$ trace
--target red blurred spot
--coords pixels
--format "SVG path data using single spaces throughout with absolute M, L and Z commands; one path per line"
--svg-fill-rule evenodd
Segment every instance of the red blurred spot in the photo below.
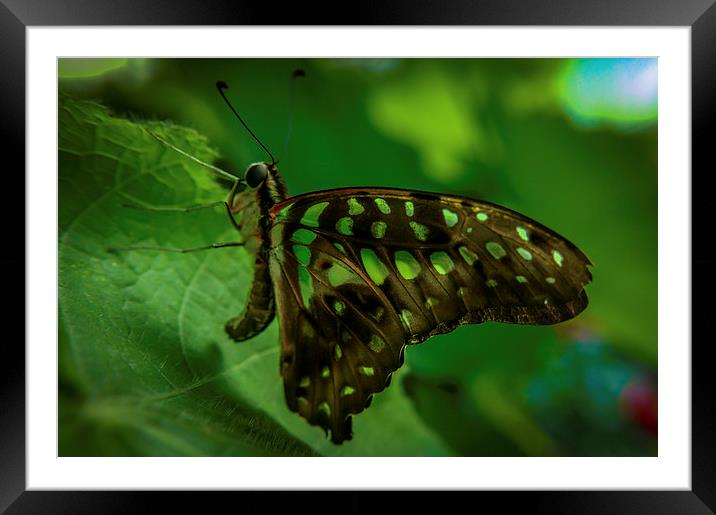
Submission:
M 586 325 L 575 322 L 565 324 L 555 327 L 556 332 L 560 337 L 573 342 L 602 343 L 597 331 Z
M 620 402 L 628 418 L 640 426 L 652 435 L 656 436 L 658 431 L 658 399 L 656 391 L 651 385 L 641 381 L 632 381 L 625 386 L 620 395 Z

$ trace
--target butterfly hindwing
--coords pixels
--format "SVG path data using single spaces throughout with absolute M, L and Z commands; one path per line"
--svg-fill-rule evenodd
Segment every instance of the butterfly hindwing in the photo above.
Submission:
M 591 279 L 586 256 L 567 240 L 542 225 L 509 209 L 463 197 L 381 188 L 361 189 L 353 188 L 313 193 L 292 198 L 274 207 L 270 213 L 272 249 L 270 259 L 282 340 L 282 374 L 288 406 L 311 422 L 331 431 L 335 443 L 350 437 L 350 415 L 362 410 L 373 394 L 383 389 L 391 374 L 402 364 L 403 345 L 420 342 L 435 334 L 447 332 L 464 323 L 477 323 L 489 320 L 527 324 L 549 324 L 572 318 L 588 305 L 584 287 Z
M 272 262 L 272 272 L 277 278 L 276 300 L 280 319 L 280 336 L 282 348 L 281 372 L 288 406 L 312 423 L 330 431 L 334 442 L 339 443 L 351 436 L 351 415 L 362 411 L 370 402 L 372 395 L 386 388 L 391 373 L 401 366 L 403 358 L 404 336 L 400 320 L 390 308 L 385 296 L 356 265 L 326 239 L 317 236 L 305 250 L 298 250 L 294 243 L 276 248 Z

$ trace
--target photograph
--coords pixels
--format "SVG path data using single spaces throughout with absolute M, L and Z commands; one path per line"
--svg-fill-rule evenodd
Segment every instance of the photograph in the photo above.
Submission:
M 658 457 L 658 58 L 63 58 L 57 58 L 58 224 L 58 457 L 221 457 L 225 456 L 340 457 Z

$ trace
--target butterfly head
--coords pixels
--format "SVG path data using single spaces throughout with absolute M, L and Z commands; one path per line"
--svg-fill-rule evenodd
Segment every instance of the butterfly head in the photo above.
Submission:
M 262 162 L 250 164 L 245 173 L 244 178 L 246 183 L 250 188 L 255 189 L 259 188 L 266 180 L 269 174 L 269 169 L 272 165 Z
M 261 197 L 265 196 L 270 200 L 269 204 L 273 204 L 281 201 L 287 198 L 287 191 L 284 183 L 279 173 L 275 163 L 261 162 L 256 162 L 248 166 L 244 175 L 244 181 L 249 188 L 257 191 Z

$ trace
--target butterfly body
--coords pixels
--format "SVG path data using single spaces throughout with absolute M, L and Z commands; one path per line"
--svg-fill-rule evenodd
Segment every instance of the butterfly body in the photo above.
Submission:
M 247 183 L 255 182 L 256 190 L 242 192 L 235 197 L 235 210 L 241 210 L 242 230 L 248 249 L 256 256 L 254 277 L 245 311 L 227 323 L 226 330 L 233 339 L 243 341 L 261 332 L 278 313 L 281 348 L 280 369 L 288 408 L 327 431 L 335 444 L 351 438 L 351 416 L 368 407 L 373 396 L 389 385 L 391 374 L 403 364 L 405 346 L 454 329 L 458 325 L 492 320 L 519 324 L 551 324 L 572 318 L 588 305 L 584 286 L 591 281 L 588 258 L 569 241 L 535 221 L 506 208 L 465 197 L 386 188 L 349 188 L 321 191 L 289 198 L 283 179 L 274 164 L 260 163 L 248 167 Z
M 264 176 L 256 190 L 243 191 L 232 197 L 232 211 L 241 213 L 242 219 L 241 230 L 245 248 L 254 258 L 254 275 L 245 310 L 239 315 L 229 320 L 225 327 L 228 334 L 236 341 L 248 340 L 263 331 L 275 317 L 274 293 L 268 267 L 269 259 L 268 251 L 271 246 L 269 221 L 266 215 L 273 206 L 285 200 L 288 196 L 287 188 L 275 165 L 268 163 L 255 163 L 249 166 L 247 173 L 258 168 Z

